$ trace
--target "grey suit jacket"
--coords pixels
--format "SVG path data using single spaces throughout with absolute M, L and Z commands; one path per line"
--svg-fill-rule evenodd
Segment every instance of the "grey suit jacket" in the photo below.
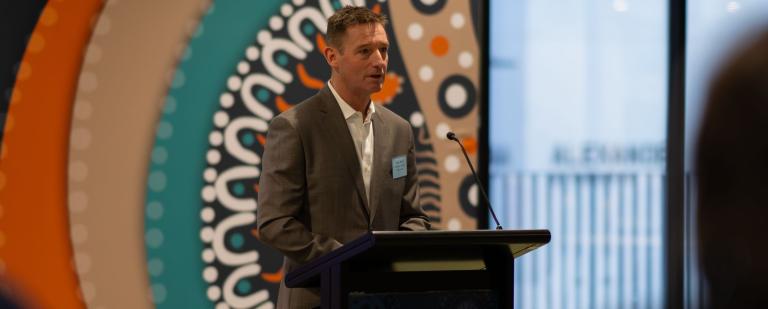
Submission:
M 409 123 L 383 106 L 377 106 L 372 121 L 374 136 L 374 154 L 370 190 L 370 204 L 365 192 L 361 169 L 352 138 L 340 108 L 327 85 L 315 95 L 274 118 L 270 124 L 262 160 L 262 171 L 259 184 L 257 218 L 260 240 L 285 254 L 284 268 L 285 274 L 311 260 L 333 250 L 371 230 L 429 230 L 428 219 L 419 204 L 419 191 L 414 155 L 414 139 Z M 278 308 L 309 308 L 319 305 L 319 292 L 315 289 L 288 289 L 282 281 L 278 298 Z M 406 155 L 407 175 L 393 180 L 392 158 Z

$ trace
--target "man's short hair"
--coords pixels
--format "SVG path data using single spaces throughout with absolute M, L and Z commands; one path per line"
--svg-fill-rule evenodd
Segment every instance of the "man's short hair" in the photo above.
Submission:
M 377 23 L 385 26 L 388 21 L 386 16 L 382 14 L 378 14 L 365 7 L 346 6 L 336 12 L 328 19 L 327 28 L 326 40 L 329 46 L 336 48 L 340 50 L 343 43 L 343 38 L 348 27 L 361 24 L 368 24 Z

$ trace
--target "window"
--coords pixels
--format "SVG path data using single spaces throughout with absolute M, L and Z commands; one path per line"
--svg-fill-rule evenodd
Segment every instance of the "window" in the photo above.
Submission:
M 663 305 L 663 242 L 667 89 L 668 2 L 659 0 L 647 1 L 514 1 L 492 0 L 490 12 L 490 39 L 489 100 L 490 184 L 491 198 L 504 227 L 513 229 L 544 228 L 553 232 L 551 244 L 517 260 L 515 307 L 520 308 L 579 308 L 635 306 L 657 308 Z

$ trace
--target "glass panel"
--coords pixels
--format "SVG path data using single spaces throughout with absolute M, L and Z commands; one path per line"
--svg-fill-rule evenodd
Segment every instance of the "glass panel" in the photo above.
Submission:
M 490 121 L 490 188 L 492 201 L 499 213 L 504 227 L 509 229 L 548 228 L 553 234 L 551 244 L 517 260 L 515 308 L 615 308 L 627 306 L 658 309 L 663 303 L 663 219 L 667 84 L 667 1 L 597 1 L 583 0 L 561 1 L 519 1 L 491 0 Z

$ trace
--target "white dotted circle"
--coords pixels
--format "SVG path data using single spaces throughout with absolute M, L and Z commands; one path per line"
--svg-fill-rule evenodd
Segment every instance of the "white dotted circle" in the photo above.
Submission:
M 187 61 L 191 58 L 192 54 L 192 49 L 190 48 L 185 48 L 182 57 L 182 61 Z
M 164 190 L 167 183 L 167 178 L 165 174 L 162 170 L 158 171 L 154 171 L 150 173 L 148 181 L 148 185 L 152 190 L 156 192 L 160 192 Z
M 422 38 L 423 34 L 423 28 L 420 23 L 416 23 L 414 22 L 409 25 L 407 30 L 408 36 L 410 39 L 414 40 L 418 40 Z
M 216 196 L 215 190 L 213 186 L 205 186 L 202 190 L 201 195 L 204 201 L 207 202 L 212 202 L 215 200 Z
M 69 171 L 69 179 L 76 181 L 82 181 L 86 179 L 88 174 L 88 167 L 85 163 L 80 161 L 70 163 L 68 171 Z
M 215 309 L 230 309 L 230 307 L 226 304 L 228 303 L 222 302 L 221 302 L 216 305 Z
M 101 60 L 102 56 L 102 49 L 98 46 L 94 44 L 92 44 L 88 47 L 88 51 L 86 53 L 85 58 L 85 62 L 89 64 L 93 64 L 98 62 Z
M 71 240 L 76 244 L 81 244 L 87 241 L 88 237 L 88 232 L 87 227 L 81 224 L 75 224 L 77 225 L 73 225 L 70 231 L 71 236 Z
M 164 236 L 163 231 L 157 228 L 151 228 L 149 229 L 148 229 L 145 235 L 145 241 L 147 245 L 153 248 L 157 248 L 161 247 L 164 241 Z
M 460 230 L 461 228 L 461 222 L 456 218 L 451 218 L 448 222 L 448 230 Z
M 171 87 L 176 89 L 181 87 L 185 84 L 186 80 L 186 76 L 183 70 L 178 70 L 175 74 L 172 80 Z
M 206 207 L 201 210 L 201 218 L 204 222 L 209 223 L 214 220 L 215 216 L 215 213 L 212 207 Z
M 278 31 L 282 29 L 284 25 L 284 21 L 281 17 L 277 16 L 272 16 L 269 21 L 269 25 L 272 30 L 277 31 Z
M 71 137 L 71 144 L 74 148 L 79 150 L 86 149 L 90 146 L 91 140 L 91 133 L 88 129 L 84 128 L 76 128 L 72 130 Z
M 215 267 L 211 266 L 204 268 L 203 275 L 203 277 L 206 281 L 210 283 L 215 281 L 218 277 L 218 273 Z
M 170 138 L 173 134 L 173 125 L 169 122 L 164 120 L 159 123 L 156 130 L 156 133 L 159 138 L 164 139 Z
M 219 99 L 220 103 L 223 108 L 228 108 L 233 106 L 234 104 L 234 98 L 232 94 L 227 92 L 222 94 Z
M 204 24 L 200 23 L 196 29 L 195 33 L 193 35 L 194 38 L 201 36 L 204 32 Z
M 217 127 L 221 128 L 226 126 L 229 122 L 229 116 L 226 112 L 222 111 L 219 111 L 214 114 L 214 123 Z
M 102 14 L 99 19 L 97 24 L 93 32 L 97 35 L 103 35 L 107 33 L 111 30 L 111 21 L 107 15 L 103 14 Z
M 306 0 L 293 0 L 293 4 L 298 7 L 299 6 L 300 6 L 304 5 L 305 1 Z
M 458 84 L 453 84 L 448 86 L 445 93 L 445 101 L 451 108 L 458 109 L 465 105 L 468 97 L 466 89 L 462 86 Z
M 470 52 L 466 51 L 460 53 L 458 57 L 458 61 L 459 65 L 463 68 L 468 68 L 472 67 L 474 60 L 474 58 Z
M 81 295 L 86 302 L 90 302 L 95 298 L 96 290 L 95 286 L 90 282 L 86 281 L 81 281 L 80 284 Z
M 221 296 L 221 291 L 219 287 L 214 285 L 212 286 L 210 286 L 207 291 L 207 296 L 210 301 L 218 301 Z
M 98 79 L 95 73 L 89 72 L 83 72 L 80 77 L 78 85 L 79 90 L 84 91 L 82 92 L 88 93 L 93 92 L 98 86 Z
M 213 168 L 207 168 L 204 172 L 203 177 L 204 175 L 204 179 L 208 182 L 211 183 L 215 181 L 217 176 L 217 171 Z
M 164 211 L 164 207 L 161 202 L 153 201 L 147 204 L 146 209 L 146 214 L 150 219 L 157 220 L 161 219 L 163 215 Z
M 214 149 L 213 150 L 209 150 L 206 156 L 208 163 L 212 165 L 215 165 L 219 163 L 221 159 L 221 155 L 220 152 Z
M 164 263 L 162 259 L 157 258 L 153 258 L 147 262 L 147 269 L 151 276 L 156 277 L 162 275 L 164 270 Z
M 293 8 L 290 4 L 286 3 L 287 4 L 282 5 L 280 11 L 283 16 L 287 17 L 293 14 Z
M 426 82 L 432 80 L 434 73 L 433 69 L 429 66 L 427 65 L 423 65 L 419 70 L 419 77 L 422 81 Z
M 166 101 L 163 107 L 163 111 L 168 114 L 172 114 L 176 111 L 177 107 L 177 101 L 175 97 L 169 95 L 166 99 Z
M 439 139 L 447 139 L 446 134 L 451 131 L 450 127 L 448 124 L 444 123 L 441 122 L 436 125 L 436 127 L 435 131 Z
M 228 79 L 227 83 L 228 87 L 231 91 L 235 91 L 239 90 L 242 85 L 242 80 L 237 76 L 232 76 Z
M 84 253 L 80 252 L 76 252 L 74 256 L 74 263 L 78 274 L 85 274 L 89 272 L 92 264 L 91 261 L 91 257 L 88 255 Z
M 452 27 L 456 29 L 459 29 L 463 27 L 465 23 L 465 19 L 463 15 L 460 13 L 456 12 L 451 16 L 450 21 Z
M 69 206 L 71 211 L 77 213 L 84 211 L 88 205 L 88 196 L 85 192 L 81 191 L 74 191 L 68 196 Z
M 213 250 L 209 248 L 202 251 L 202 259 L 207 263 L 212 263 L 215 259 L 215 254 Z
M 159 304 L 164 302 L 167 296 L 167 291 L 166 287 L 162 284 L 154 284 L 151 288 L 151 292 L 152 300 L 155 304 Z
M 209 135 L 209 143 L 213 146 L 220 146 L 223 142 L 223 134 L 219 131 L 212 131 Z
M 78 101 L 75 105 L 74 111 L 74 115 L 77 119 L 81 120 L 85 120 L 91 117 L 93 110 L 91 103 L 87 101 Z
M 251 46 L 246 49 L 246 56 L 248 60 L 253 61 L 257 60 L 259 56 L 259 49 L 254 46 Z
M 478 205 L 478 188 L 476 184 L 472 184 L 474 185 L 471 185 L 468 191 L 468 200 L 471 205 L 475 207 L 479 206 Z
M 453 155 L 448 155 L 450 156 L 447 156 L 444 163 L 444 167 L 447 172 L 452 173 L 457 172 L 460 166 L 460 161 L 458 157 Z
M 209 243 L 213 241 L 214 235 L 214 231 L 212 227 L 208 226 L 207 226 L 202 229 L 201 230 L 200 236 L 202 241 L 206 243 Z
M 423 126 L 424 122 L 424 118 L 422 113 L 417 111 L 411 114 L 410 119 L 411 125 L 414 127 L 418 127 L 416 128 Z
M 268 45 L 269 41 L 271 40 L 271 36 L 270 32 L 266 30 L 261 30 L 257 35 L 257 41 L 262 45 Z
M 244 75 L 248 73 L 250 70 L 250 66 L 248 62 L 244 61 L 240 61 L 238 64 L 237 69 L 239 73 Z

